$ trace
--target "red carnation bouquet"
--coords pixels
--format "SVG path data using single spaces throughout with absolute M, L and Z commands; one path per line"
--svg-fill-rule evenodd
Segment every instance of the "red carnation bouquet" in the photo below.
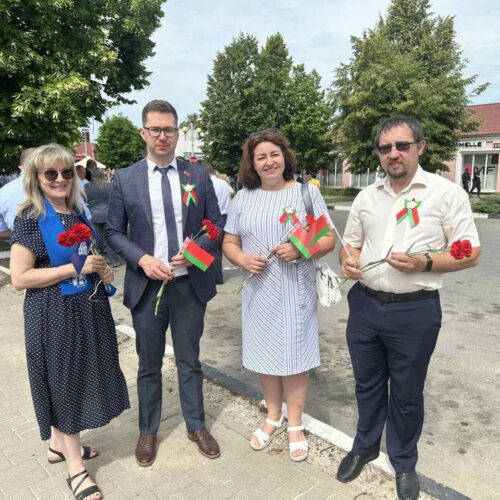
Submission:
M 85 263 L 86 256 L 90 253 L 94 255 L 101 255 L 96 239 L 95 239 L 91 229 L 85 223 L 75 223 L 70 229 L 58 234 L 57 241 L 62 247 L 75 247 L 75 251 L 71 257 L 71 261 L 79 275 Z M 116 292 L 116 288 L 109 284 L 104 285 L 107 296 L 111 296 Z M 90 300 L 95 295 L 97 288 L 102 281 L 103 280 L 99 280 L 96 285 L 92 294 L 89 298 Z
M 57 241 L 60 245 L 65 247 L 69 247 L 83 243 L 87 242 L 93 238 L 92 231 L 86 224 L 78 223 L 73 225 L 70 229 L 58 234 Z
M 189 261 L 199 269 L 205 272 L 215 259 L 212 255 L 195 242 L 198 239 L 203 235 L 206 234 L 209 239 L 216 242 L 219 238 L 220 233 L 219 228 L 208 219 L 202 219 L 202 226 L 199 232 L 191 238 L 186 238 L 182 246 L 177 255 L 183 255 L 185 259 Z M 157 315 L 159 308 L 161 299 L 163 295 L 165 287 L 168 283 L 168 280 L 165 280 L 162 285 L 157 295 L 155 307 L 155 316 Z

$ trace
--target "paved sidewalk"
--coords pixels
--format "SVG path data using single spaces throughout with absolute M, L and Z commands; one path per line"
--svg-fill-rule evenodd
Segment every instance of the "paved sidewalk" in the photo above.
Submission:
M 395 499 L 393 480 L 370 465 L 354 483 L 343 485 L 333 478 L 343 452 L 317 437 L 309 435 L 311 453 L 307 462 L 296 464 L 289 460 L 285 433 L 265 451 L 258 453 L 249 448 L 248 437 L 264 416 L 257 404 L 247 400 L 210 381 L 205 381 L 205 398 L 209 426 L 221 445 L 222 455 L 218 460 L 208 460 L 198 453 L 196 446 L 187 439 L 179 405 L 174 359 L 166 357 L 165 362 L 163 417 L 159 433 L 160 447 L 157 460 L 151 468 L 139 468 L 135 463 L 133 451 L 137 437 L 136 355 L 133 340 L 120 335 L 120 358 L 130 392 L 132 408 L 103 428 L 84 432 L 82 442 L 99 448 L 100 456 L 88 463 L 88 469 L 101 488 L 106 500 L 135 498 L 152 499 L 178 498 L 231 499 L 261 498 L 270 499 Z M 66 472 L 64 464 L 49 465 L 46 459 L 47 443 L 41 442 L 32 407 L 25 364 L 22 311 L 23 294 L 13 291 L 2 276 L 0 282 L 0 421 L 0 496 L 15 499 L 55 499 L 70 498 L 64 479 Z

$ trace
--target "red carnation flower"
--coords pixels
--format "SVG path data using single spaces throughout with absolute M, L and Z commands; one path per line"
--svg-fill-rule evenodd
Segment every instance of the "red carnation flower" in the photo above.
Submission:
M 75 240 L 75 243 L 81 243 L 90 240 L 92 236 L 92 232 L 90 228 L 86 225 L 82 223 L 78 223 L 72 226 L 71 231 Z
M 307 227 L 309 228 L 312 227 L 313 224 L 315 220 L 314 216 L 310 215 L 306 215 L 305 218 Z
M 461 248 L 463 253 L 465 257 L 470 257 L 472 253 L 472 246 L 469 240 L 463 240 L 461 243 Z
M 58 234 L 57 239 L 57 241 L 61 246 L 66 247 L 72 247 L 76 242 L 73 233 L 69 230 L 63 232 Z
M 450 253 L 455 260 L 460 260 L 464 258 L 464 253 L 461 242 L 460 240 L 453 242 L 450 249 Z
M 208 219 L 203 219 L 202 222 L 203 228 L 207 231 L 207 235 L 209 239 L 216 241 L 219 237 L 219 229 L 215 224 L 214 226 L 213 222 Z

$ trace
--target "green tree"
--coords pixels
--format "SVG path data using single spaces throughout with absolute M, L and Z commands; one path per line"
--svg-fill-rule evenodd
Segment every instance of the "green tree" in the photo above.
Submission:
M 317 172 L 319 168 L 324 167 L 328 160 L 328 154 L 332 146 L 329 136 L 330 111 L 325 98 L 325 92 L 321 88 L 321 77 L 314 69 L 310 74 L 306 72 L 303 65 L 298 65 L 293 68 L 291 76 L 287 85 L 285 95 L 287 99 L 282 128 L 296 152 L 298 169 L 313 172 Z
M 149 73 L 145 68 L 144 61 L 153 54 L 154 43 L 149 38 L 159 25 L 162 15 L 161 6 L 164 0 L 84 0 L 80 1 L 70 0 L 4 0 L 0 8 L 0 156 L 3 166 L 15 161 L 21 148 L 54 141 L 69 145 L 80 141 L 78 127 L 86 125 L 91 117 L 101 120 L 107 109 L 118 103 L 131 103 L 124 95 L 134 89 L 141 89 L 147 86 Z
M 120 114 L 106 119 L 101 126 L 98 134 L 96 147 L 98 160 L 110 168 L 122 168 L 133 164 L 145 156 L 145 146 L 138 131 L 129 119 Z
M 383 119 L 395 114 L 407 114 L 416 117 L 423 125 L 428 147 L 421 160 L 422 165 L 431 171 L 448 169 L 444 162 L 454 157 L 459 132 L 474 131 L 479 123 L 471 119 L 471 114 L 463 107 L 469 103 L 469 95 L 477 95 L 485 89 L 487 84 L 479 85 L 468 94 L 466 89 L 475 84 L 476 76 L 464 77 L 462 73 L 466 62 L 455 39 L 453 17 L 432 16 L 429 0 L 393 0 L 385 19 L 381 17 L 374 28 L 366 31 L 362 36 L 351 38 L 353 54 L 349 63 L 340 65 L 336 72 L 336 78 L 331 86 L 330 99 L 334 114 L 333 127 L 333 138 L 339 149 L 349 160 L 351 171 L 361 172 L 378 167 L 378 161 L 373 152 L 373 140 L 377 126 Z
M 297 154 L 299 168 L 310 167 L 315 170 L 325 162 L 329 144 L 328 129 L 330 109 L 326 105 L 325 97 L 320 88 L 320 78 L 317 72 L 307 73 L 302 65 L 294 66 L 282 36 L 278 32 L 268 38 L 265 45 L 260 49 L 254 36 L 242 34 L 217 55 L 212 73 L 208 79 L 206 100 L 202 104 L 200 116 L 204 137 L 204 154 L 220 170 L 229 172 L 237 168 L 240 160 L 242 145 L 251 133 L 273 127 L 277 128 L 287 136 Z
M 214 164 L 218 170 L 230 171 L 237 167 L 241 153 L 241 146 L 250 131 L 256 131 L 252 113 L 255 103 L 254 89 L 255 71 L 259 50 L 257 40 L 254 36 L 241 34 L 220 52 L 217 53 L 214 63 L 213 72 L 208 78 L 206 94 L 207 98 L 203 101 L 200 116 L 204 133 L 204 153 L 208 160 Z

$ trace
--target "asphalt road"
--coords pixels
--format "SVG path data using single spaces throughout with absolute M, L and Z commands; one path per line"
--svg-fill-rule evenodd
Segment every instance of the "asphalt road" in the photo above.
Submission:
M 500 479 L 498 472 L 497 454 L 500 447 L 500 427 L 498 423 L 500 382 L 500 331 L 498 327 L 500 320 L 499 286 L 500 280 L 500 220 L 476 219 L 482 245 L 481 264 L 475 268 L 447 275 L 441 295 L 443 314 L 443 326 L 430 367 L 425 390 L 426 418 L 423 433 L 420 440 L 418 470 L 425 475 L 472 498 L 491 499 L 498 498 Z M 345 299 L 340 303 L 329 308 L 320 307 L 320 339 L 322 366 L 311 372 L 311 382 L 306 411 L 314 417 L 352 436 L 355 432 L 357 417 L 352 370 L 345 340 L 345 328 L 348 311 Z M 225 284 L 219 287 L 218 296 L 209 304 L 205 332 L 202 341 L 202 360 L 226 374 L 244 381 L 255 388 L 259 387 L 257 376 L 241 367 L 240 298 L 231 293 L 242 280 L 239 270 L 225 271 Z M 336 211 L 333 215 L 337 227 L 342 235 L 348 212 Z M 338 272 L 338 250 L 325 259 Z

